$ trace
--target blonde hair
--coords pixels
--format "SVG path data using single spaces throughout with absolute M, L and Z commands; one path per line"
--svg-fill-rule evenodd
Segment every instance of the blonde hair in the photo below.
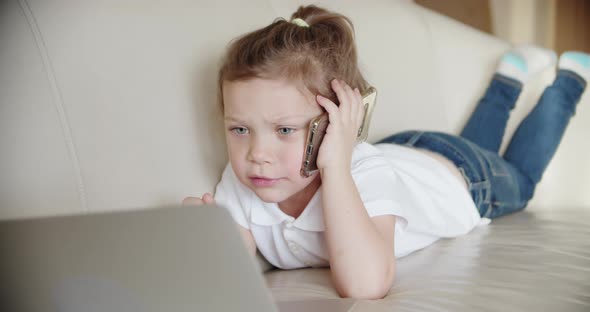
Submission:
M 223 95 L 223 82 L 246 80 L 255 78 L 270 79 L 283 79 L 295 83 L 298 87 L 304 87 L 313 94 L 321 94 L 338 104 L 337 97 L 330 84 L 331 79 L 337 78 L 344 81 L 353 88 L 357 88 L 363 93 L 369 86 L 359 70 L 357 62 L 357 51 L 354 39 L 354 26 L 350 19 L 345 16 L 313 5 L 299 7 L 291 16 L 291 21 L 297 18 L 304 20 L 310 27 L 303 27 L 279 17 L 273 21 L 270 25 L 235 38 L 229 43 L 218 74 L 218 103 L 222 113 L 224 108 Z

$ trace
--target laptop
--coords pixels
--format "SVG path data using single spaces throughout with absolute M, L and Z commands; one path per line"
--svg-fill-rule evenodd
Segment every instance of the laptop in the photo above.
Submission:
M 124 211 L 30 219 L 0 221 L 0 311 L 55 312 L 83 312 L 212 311 L 278 311 L 255 260 L 250 256 L 234 223 L 226 209 L 212 204 L 195 207 L 160 207 L 156 209 Z

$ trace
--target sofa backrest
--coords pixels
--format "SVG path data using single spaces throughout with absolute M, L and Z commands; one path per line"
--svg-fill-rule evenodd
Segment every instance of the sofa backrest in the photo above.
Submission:
M 186 195 L 198 196 L 214 188 L 227 161 L 222 125 L 216 107 L 216 75 L 222 51 L 231 39 L 243 33 L 269 24 L 277 17 L 288 18 L 303 1 L 274 0 L 164 1 L 85 1 L 63 0 L 23 1 L 3 1 L 0 13 L 0 150 L 0 218 L 37 216 L 121 209 L 134 209 L 181 202 Z M 425 129 L 458 132 L 489 82 L 499 56 L 510 47 L 507 43 L 406 1 L 367 0 L 362 2 L 333 0 L 314 2 L 349 16 L 355 24 L 361 67 L 370 83 L 379 90 L 378 101 L 369 136 L 371 143 L 398 130 Z M 590 196 L 579 191 L 590 187 L 590 149 L 580 148 L 590 123 L 575 119 L 549 177 L 557 182 L 548 184 L 551 195 L 538 201 L 542 204 L 590 204 Z M 521 118 L 551 78 L 550 74 L 525 89 L 515 116 Z M 507 132 L 512 132 L 516 124 L 513 119 Z

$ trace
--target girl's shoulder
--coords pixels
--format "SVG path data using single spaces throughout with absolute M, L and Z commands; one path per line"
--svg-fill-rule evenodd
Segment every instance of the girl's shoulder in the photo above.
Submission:
M 375 167 L 385 166 L 387 164 L 384 153 L 373 145 L 367 142 L 360 142 L 354 147 L 352 155 L 351 164 L 351 169 L 354 173 L 355 170 L 367 169 Z
M 378 183 L 382 185 L 382 186 L 395 184 L 398 179 L 397 176 L 385 154 L 385 153 L 370 143 L 363 142 L 356 145 L 353 151 L 351 166 L 351 174 L 353 179 L 359 188 L 362 188 L 362 185 L 366 185 L 370 188 L 376 188 Z

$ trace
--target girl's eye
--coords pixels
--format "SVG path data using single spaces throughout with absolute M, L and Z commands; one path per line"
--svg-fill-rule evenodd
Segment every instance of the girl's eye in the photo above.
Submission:
M 236 128 L 232 128 L 231 130 L 236 133 L 242 135 L 247 133 L 247 129 L 243 127 L 234 127 Z
M 296 130 L 292 128 L 281 127 L 283 128 L 279 128 L 279 133 L 282 135 L 288 135 L 292 133 L 292 132 Z

